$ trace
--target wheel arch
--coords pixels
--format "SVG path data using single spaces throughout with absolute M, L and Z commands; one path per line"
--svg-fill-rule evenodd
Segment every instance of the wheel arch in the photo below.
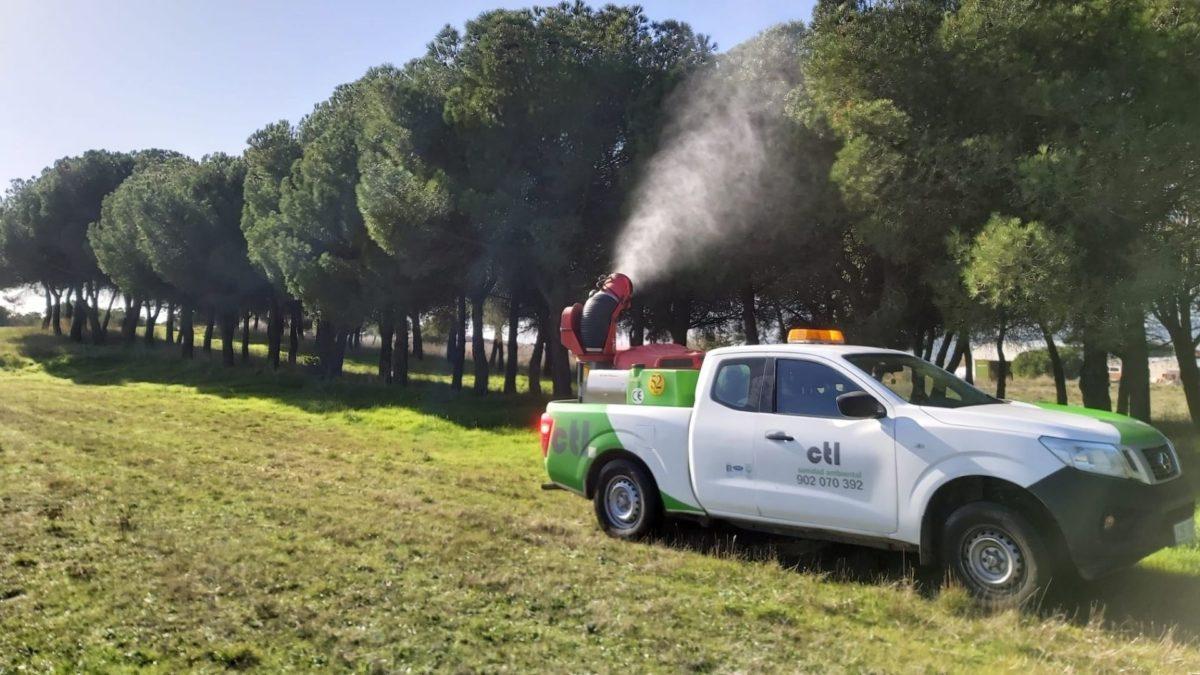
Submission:
M 939 486 L 928 501 L 921 518 L 919 555 L 921 564 L 933 564 L 938 562 L 942 525 L 955 509 L 972 502 L 990 501 L 1013 509 L 1029 520 L 1041 532 L 1047 533 L 1044 542 L 1056 559 L 1064 561 L 1066 555 L 1065 540 L 1059 524 L 1048 507 L 1029 490 L 1005 479 L 983 475 L 968 475 L 954 478 Z
M 600 474 L 604 467 L 611 462 L 624 459 L 636 464 L 644 469 L 654 484 L 655 492 L 659 491 L 658 482 L 651 467 L 640 457 L 636 454 L 623 448 L 610 448 L 599 454 L 589 467 L 584 480 L 584 496 L 589 499 L 594 497 L 596 485 Z

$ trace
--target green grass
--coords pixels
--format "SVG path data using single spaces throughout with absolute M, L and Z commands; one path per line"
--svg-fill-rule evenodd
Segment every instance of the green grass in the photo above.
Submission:
M 443 364 L 427 360 L 413 386 L 403 390 L 374 382 L 366 352 L 343 383 L 320 382 L 299 371 L 269 372 L 258 362 L 227 371 L 205 356 L 185 365 L 164 350 L 76 346 L 24 329 L 0 329 L 0 670 L 259 669 L 640 671 L 881 670 L 1200 671 L 1200 549 L 1160 553 L 1130 572 L 1048 599 L 1040 612 L 983 614 L 960 592 L 913 573 L 903 556 L 853 547 L 787 541 L 720 528 L 674 525 L 655 543 L 613 542 L 596 529 L 589 504 L 566 493 L 540 491 L 544 479 L 533 423 L 541 404 L 532 396 L 478 398 L 449 390 Z

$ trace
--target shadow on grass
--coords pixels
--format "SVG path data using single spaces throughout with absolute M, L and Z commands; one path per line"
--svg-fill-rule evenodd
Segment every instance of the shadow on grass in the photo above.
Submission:
M 942 588 L 946 578 L 938 568 L 918 566 L 917 554 L 888 551 L 855 545 L 792 538 L 747 530 L 719 522 L 707 527 L 688 520 L 670 520 L 653 544 L 716 556 L 727 556 L 747 560 L 770 561 L 795 571 L 825 575 L 836 581 L 870 585 L 910 585 L 923 597 L 934 598 Z M 1170 632 L 1178 642 L 1200 643 L 1200 576 L 1136 567 L 1093 582 L 1073 581 L 1048 590 L 1032 613 L 1045 617 L 1058 617 L 1079 625 L 1098 621 L 1104 629 L 1121 634 L 1157 639 Z
M 503 395 L 493 391 L 486 397 L 452 389 L 448 380 L 449 365 L 439 357 L 428 356 L 422 361 L 410 360 L 410 383 L 406 386 L 390 385 L 378 376 L 350 372 L 335 380 L 321 379 L 309 366 L 283 366 L 274 372 L 263 358 L 252 356 L 249 362 L 230 367 L 222 366 L 219 351 L 208 355 L 197 346 L 194 360 L 181 360 L 177 347 L 166 345 L 79 345 L 51 335 L 31 332 L 13 339 L 21 356 L 40 365 L 47 374 L 80 384 L 104 386 L 136 382 L 190 387 L 199 392 L 228 398 L 267 399 L 314 413 L 365 410 L 390 407 L 407 408 L 440 417 L 460 426 L 472 428 L 531 428 L 546 399 L 536 395 Z M 348 359 L 365 365 L 376 352 L 364 347 L 356 354 L 348 355 Z

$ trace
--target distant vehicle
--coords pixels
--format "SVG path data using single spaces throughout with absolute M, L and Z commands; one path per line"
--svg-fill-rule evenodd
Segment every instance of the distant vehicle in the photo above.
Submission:
M 1180 374 L 1178 370 L 1169 370 L 1162 373 L 1159 378 L 1157 384 L 1173 385 L 1180 385 L 1181 383 Z
M 1120 382 L 1122 375 L 1122 367 L 1119 365 L 1108 365 L 1108 374 L 1110 383 L 1115 383 Z
M 721 348 L 704 355 L 700 368 L 593 369 L 585 375 L 580 399 L 551 402 L 540 421 L 541 445 L 550 483 L 591 499 L 601 528 L 616 538 L 635 538 L 651 532 L 664 515 L 733 522 L 745 528 L 918 552 L 922 564 L 941 564 L 987 605 L 1011 605 L 1023 602 L 1057 575 L 1073 571 L 1090 580 L 1133 563 L 1158 549 L 1195 540 L 1194 503 L 1171 443 L 1153 427 L 1122 415 L 1063 406 L 1023 404 L 996 399 L 940 368 L 904 352 L 844 344 L 839 332 L 796 330 L 787 344 Z M 572 330 L 564 313 L 564 336 Z

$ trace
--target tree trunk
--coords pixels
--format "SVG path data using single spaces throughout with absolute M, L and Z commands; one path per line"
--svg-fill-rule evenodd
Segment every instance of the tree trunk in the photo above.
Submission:
M 242 363 L 248 363 L 250 356 L 250 315 L 248 312 L 243 314 L 242 321 L 242 330 L 241 359 Z
M 496 369 L 501 361 L 502 357 L 502 341 L 498 337 L 503 334 L 503 326 L 498 326 L 494 332 L 494 336 L 491 342 L 491 349 L 488 359 L 490 371 Z
M 1195 355 L 1195 339 L 1191 332 L 1191 316 L 1190 307 L 1183 307 L 1179 315 L 1173 313 L 1159 313 L 1158 318 L 1168 332 L 1179 367 L 1180 383 L 1184 393 L 1190 417 L 1194 426 L 1200 427 L 1200 368 Z
M 553 382 L 552 393 L 557 398 L 571 398 L 573 380 L 568 352 L 563 345 L 553 322 L 554 315 L 548 310 L 543 316 L 542 334 L 545 340 L 544 353 L 549 362 L 548 367 Z M 547 299 L 547 307 L 561 307 L 566 305 L 566 298 L 554 296 Z
M 510 300 L 509 307 L 507 342 L 507 351 L 504 372 L 504 393 L 509 394 L 516 393 L 517 389 L 516 381 L 518 366 L 518 327 L 520 315 L 520 305 L 515 293 Z
M 143 336 L 144 343 L 148 346 L 152 346 L 155 341 L 155 331 L 157 319 L 161 311 L 161 302 L 156 301 L 145 304 L 146 314 L 146 323 Z
M 343 372 L 344 362 L 351 331 L 346 329 L 338 329 L 335 334 L 333 346 L 334 350 L 333 354 L 331 376 L 334 377 L 340 377 Z
M 416 311 L 411 312 L 412 332 L 412 355 L 418 360 L 423 360 L 423 340 L 420 319 L 420 313 Z
M 466 322 L 466 300 L 465 295 L 460 293 L 455 297 L 455 317 L 452 328 L 454 335 L 454 353 L 452 359 L 452 381 L 451 386 L 453 390 L 457 391 L 462 389 L 465 354 Z
M 282 313 L 282 307 L 276 294 L 271 293 L 268 321 L 268 361 L 271 368 L 275 370 L 279 369 L 284 319 Z
M 951 343 L 954 337 L 954 333 L 949 331 L 944 334 L 937 352 L 935 363 L 937 365 L 944 368 Z
M 212 349 L 212 341 L 215 324 L 215 310 L 210 306 L 207 311 L 206 322 L 206 326 L 203 338 L 202 349 L 206 354 L 210 354 Z
M 973 356 L 968 339 L 966 342 L 965 353 L 965 381 L 971 384 L 975 383 L 974 373 L 975 369 L 975 365 Z
M 379 324 L 380 336 L 381 340 L 377 370 L 378 376 L 388 383 L 393 383 L 393 340 L 395 329 L 393 314 L 390 310 L 384 310 Z
M 174 302 L 169 302 L 167 309 L 167 316 L 165 330 L 167 344 L 171 345 L 175 343 L 175 329 L 176 307 Z
M 115 302 L 116 294 L 115 290 L 110 296 L 110 300 L 108 305 L 106 308 L 104 317 L 101 323 L 101 329 L 107 338 L 108 329 L 112 316 L 112 307 Z
M 63 332 L 61 320 L 62 318 L 61 291 L 51 290 L 54 296 L 54 301 L 52 315 L 51 326 L 54 335 L 61 336 Z
M 1065 373 L 1060 354 L 1054 341 L 1052 333 L 1044 323 L 1038 323 L 1047 347 L 1047 351 L 1051 363 L 1056 393 L 1056 402 L 1061 405 L 1067 404 L 1068 400 Z
M 740 293 L 741 311 L 741 315 L 746 344 L 751 345 L 756 345 L 760 343 L 756 314 L 755 303 L 755 290 L 752 285 L 748 284 L 743 286 Z
M 189 359 L 194 358 L 194 343 L 195 339 L 194 328 L 194 310 L 192 306 L 188 301 L 181 304 L 180 315 L 180 334 L 181 354 L 182 358 Z
M 1146 339 L 1144 315 L 1138 310 L 1127 320 L 1122 358 L 1122 369 L 1121 384 L 1125 386 L 1128 392 L 1128 414 L 1137 419 L 1150 423 L 1151 407 L 1149 377 L 1149 352 Z
M 1111 411 L 1112 407 L 1107 359 L 1108 355 L 1107 351 L 1096 344 L 1094 339 L 1085 332 L 1082 348 L 1082 364 L 1079 385 L 1085 407 Z
M 1007 362 L 1004 351 L 1004 341 L 1007 329 L 1007 325 L 1002 322 L 1000 326 L 997 341 L 997 348 L 996 397 L 1001 399 L 1005 398 L 1006 392 L 1007 368 Z
M 968 332 L 962 329 L 958 334 L 952 354 L 945 368 L 949 373 L 955 373 L 962 362 L 967 350 L 968 342 Z
M 645 318 L 644 307 L 639 299 L 635 297 L 631 302 L 629 313 L 631 322 L 630 341 L 630 346 L 640 346 L 644 345 L 645 335 Z
M 298 300 L 293 300 L 290 304 L 291 315 L 289 322 L 289 346 L 288 361 L 289 365 L 294 365 L 297 363 L 303 330 L 303 304 Z
M 343 371 L 345 355 L 351 331 L 337 326 L 327 320 L 317 320 L 316 343 L 319 366 L 319 372 L 322 377 L 330 378 L 340 376 Z
M 138 299 L 134 299 L 126 303 L 126 313 L 122 323 L 122 339 L 125 344 L 131 344 L 135 342 L 137 337 L 136 333 L 141 312 L 142 306 L 142 300 Z
M 48 284 L 44 283 L 42 284 L 45 295 L 45 314 L 42 323 L 42 330 L 47 330 L 51 324 L 53 313 L 53 301 L 49 286 Z
M 392 354 L 392 380 L 405 387 L 408 383 L 408 361 L 409 351 L 408 338 L 409 334 L 407 314 L 402 311 L 396 324 L 395 339 L 395 344 Z
M 544 310 L 539 311 L 538 320 L 537 331 L 528 367 L 528 382 L 529 392 L 538 396 L 542 395 L 541 382 L 542 364 L 544 347 L 543 332 L 542 328 L 544 325 Z
M 474 363 L 474 383 L 473 390 L 476 395 L 487 395 L 490 374 L 484 334 L 484 303 L 487 296 L 486 292 L 478 292 L 471 297 L 472 345 L 472 356 Z
M 223 365 L 227 367 L 232 367 L 236 364 L 234 347 L 238 320 L 238 315 L 236 310 L 223 309 L 219 314 L 219 323 L 220 335 L 222 342 L 221 348 L 222 360 Z
M 106 332 L 101 324 L 99 313 L 99 288 L 90 283 L 88 285 L 88 306 L 87 317 L 89 330 L 94 345 L 103 345 L 106 341 Z
M 69 338 L 75 342 L 83 342 L 83 337 L 87 312 L 86 301 L 81 288 L 77 287 L 73 290 L 75 297 L 75 302 L 72 311 L 70 333 Z

